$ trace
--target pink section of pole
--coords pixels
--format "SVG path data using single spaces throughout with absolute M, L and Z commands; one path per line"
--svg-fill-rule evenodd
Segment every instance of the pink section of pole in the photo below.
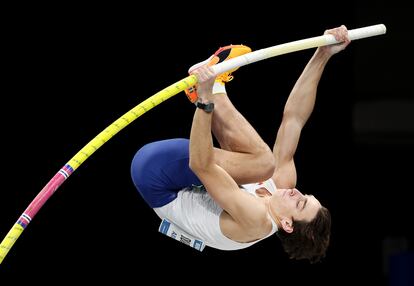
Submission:
M 59 186 L 68 178 L 63 175 L 61 171 L 63 167 L 46 185 L 27 208 L 23 213 L 27 215 L 32 219 L 47 201 L 59 187 Z M 69 173 L 68 176 L 70 175 Z

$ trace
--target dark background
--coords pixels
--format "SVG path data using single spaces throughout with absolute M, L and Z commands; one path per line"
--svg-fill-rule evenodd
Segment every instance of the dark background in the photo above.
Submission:
M 220 46 L 243 43 L 254 50 L 323 34 L 323 30 L 344 24 L 350 29 L 384 23 L 388 34 L 356 41 L 330 61 L 320 82 L 317 103 L 311 118 L 303 131 L 296 157 L 299 189 L 317 196 L 331 211 L 333 218 L 332 242 L 324 263 L 316 265 L 288 260 L 276 237 L 272 237 L 245 250 L 225 252 L 207 248 L 201 253 L 158 233 L 159 218 L 145 204 L 133 186 L 129 173 L 131 159 L 139 148 L 150 141 L 176 137 L 188 137 L 194 108 L 181 93 L 145 114 L 103 146 L 72 175 L 47 202 L 18 240 L 0 267 L 1 280 L 13 279 L 48 283 L 54 273 L 67 281 L 132 281 L 136 285 L 149 278 L 172 283 L 253 282 L 332 285 L 342 282 L 387 285 L 391 275 L 388 260 L 392 255 L 412 250 L 412 172 L 414 133 L 411 38 L 413 25 L 407 26 L 408 8 L 399 3 L 381 0 L 370 3 L 345 2 L 309 4 L 289 3 L 238 3 L 174 4 L 148 3 L 144 6 L 126 7 L 99 6 L 91 7 L 21 7 L 10 9 L 10 19 L 5 26 L 4 81 L 2 119 L 3 166 L 0 205 L 0 240 L 4 237 L 24 210 L 56 172 L 96 135 L 126 112 L 150 96 L 186 76 L 188 67 L 206 58 Z M 273 144 L 286 97 L 315 49 L 311 49 L 273 58 L 244 67 L 235 73 L 235 80 L 226 86 L 232 101 L 269 144 Z

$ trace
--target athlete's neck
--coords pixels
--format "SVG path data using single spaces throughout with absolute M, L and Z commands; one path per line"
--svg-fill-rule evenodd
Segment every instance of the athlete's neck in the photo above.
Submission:
M 267 211 L 270 216 L 276 223 L 279 229 L 282 227 L 280 226 L 282 226 L 280 221 L 274 212 L 273 207 L 272 209 L 271 198 L 273 197 L 269 196 L 271 197 L 266 198 L 265 203 L 267 206 Z

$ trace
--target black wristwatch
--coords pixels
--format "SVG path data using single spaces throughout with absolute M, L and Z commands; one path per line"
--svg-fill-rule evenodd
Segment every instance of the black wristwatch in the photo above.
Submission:
M 214 110 L 214 103 L 212 102 L 204 103 L 200 103 L 202 102 L 197 101 L 195 104 L 197 108 L 203 109 L 205 112 L 210 113 Z

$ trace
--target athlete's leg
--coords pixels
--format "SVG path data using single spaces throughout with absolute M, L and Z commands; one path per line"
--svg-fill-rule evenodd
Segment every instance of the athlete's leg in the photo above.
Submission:
M 216 157 L 217 163 L 227 171 L 239 184 L 256 182 L 266 180 L 272 176 L 274 169 L 274 157 L 271 150 L 247 121 L 235 108 L 227 96 L 225 89 L 225 84 L 233 79 L 232 73 L 239 68 L 236 68 L 218 75 L 212 92 L 216 94 L 215 101 L 215 110 L 213 115 L 212 130 L 222 149 L 216 149 Z M 190 67 L 189 71 L 190 73 L 202 65 L 207 64 L 211 66 L 222 62 L 245 54 L 252 51 L 249 47 L 242 45 L 231 45 L 218 49 L 211 57 L 204 61 Z M 195 87 L 184 91 L 191 102 L 197 101 L 197 93 Z
M 212 129 L 213 133 L 220 145 L 222 149 L 216 149 L 216 159 L 218 164 L 222 167 L 240 184 L 263 181 L 271 177 L 274 171 L 274 157 L 270 148 L 263 140 L 252 126 L 234 106 L 229 99 L 226 93 L 215 94 L 215 108 L 213 116 Z

